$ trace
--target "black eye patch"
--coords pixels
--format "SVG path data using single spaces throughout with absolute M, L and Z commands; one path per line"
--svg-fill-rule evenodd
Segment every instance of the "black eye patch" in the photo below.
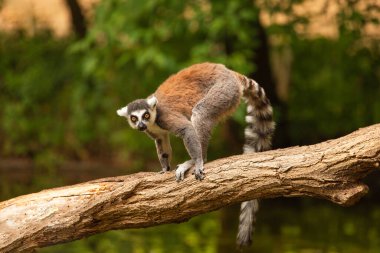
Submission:
M 132 115 L 130 118 L 130 120 L 134 123 L 136 123 L 138 119 L 137 118 L 137 117 Z
M 150 118 L 150 115 L 147 111 L 145 114 L 144 112 L 143 118 L 147 120 Z

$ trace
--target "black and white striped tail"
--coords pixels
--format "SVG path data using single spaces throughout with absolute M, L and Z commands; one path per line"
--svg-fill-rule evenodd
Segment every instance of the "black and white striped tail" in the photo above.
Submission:
M 260 152 L 271 149 L 272 136 L 274 132 L 275 126 L 273 119 L 273 110 L 269 100 L 266 96 L 263 88 L 259 86 L 257 82 L 244 76 L 240 75 L 239 77 L 243 85 L 243 96 L 247 104 L 247 108 L 246 121 L 247 125 L 245 129 L 245 136 L 244 153 Z M 256 213 L 259 208 L 259 203 L 257 199 L 248 201 L 242 203 L 239 219 L 239 225 L 237 239 L 237 244 L 240 246 L 250 245 L 252 241 L 252 234 L 255 228 L 254 226 L 256 221 Z
M 246 121 L 247 125 L 245 129 L 245 138 L 244 153 L 259 152 L 271 149 L 271 144 L 273 132 L 274 132 L 275 124 L 273 120 L 273 110 L 269 100 L 266 96 L 263 88 L 258 85 L 258 83 L 251 79 L 245 78 L 246 82 L 244 86 L 243 96 L 247 103 L 247 108 Z
M 239 225 L 237 237 L 237 244 L 239 247 L 243 246 L 247 246 L 251 244 L 252 242 L 252 235 L 254 231 L 255 227 L 256 219 L 256 214 L 259 208 L 259 204 L 257 199 L 253 199 L 255 200 L 246 201 L 241 203 L 241 207 L 239 219 Z

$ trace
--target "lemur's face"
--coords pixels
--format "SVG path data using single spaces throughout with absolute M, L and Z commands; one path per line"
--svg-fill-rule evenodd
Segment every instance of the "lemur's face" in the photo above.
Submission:
M 130 126 L 135 129 L 142 131 L 148 129 L 155 124 L 157 99 L 153 96 L 146 99 L 139 99 L 134 101 L 130 103 L 126 106 L 116 111 L 119 116 L 126 117 Z

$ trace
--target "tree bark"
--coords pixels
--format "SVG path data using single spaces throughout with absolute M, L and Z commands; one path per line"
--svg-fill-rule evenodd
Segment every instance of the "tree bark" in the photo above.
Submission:
M 183 182 L 175 183 L 173 171 L 165 174 L 149 173 L 142 173 L 98 180 L 60 188 L 46 190 L 36 193 L 22 196 L 0 203 L 0 252 L 16 252 L 32 250 L 36 248 L 71 241 L 112 229 L 141 228 L 167 223 L 183 222 L 197 215 L 215 210 L 227 205 L 257 198 L 265 198 L 306 196 L 326 199 L 340 205 L 352 205 L 368 192 L 368 187 L 359 181 L 373 170 L 378 170 L 380 161 L 380 123 L 354 132 L 344 137 L 309 146 L 295 147 L 258 153 L 228 157 L 205 164 L 206 178 L 202 181 L 197 181 L 190 174 Z

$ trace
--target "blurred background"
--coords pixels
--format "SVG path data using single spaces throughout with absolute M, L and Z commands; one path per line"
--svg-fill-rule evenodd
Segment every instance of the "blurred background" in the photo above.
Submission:
M 380 4 L 378 0 L 283 0 L 230 1 L 224 0 L 200 0 L 188 1 L 166 0 L 0 0 L 0 200 L 53 187 L 72 184 L 102 177 L 128 174 L 140 171 L 160 171 L 153 142 L 143 134 L 129 128 L 126 121 L 116 115 L 115 111 L 132 100 L 150 95 L 162 81 L 175 72 L 194 63 L 206 61 L 218 62 L 255 79 L 264 87 L 274 106 L 277 129 L 274 140 L 274 148 L 311 144 L 344 135 L 359 128 L 380 122 Z M 243 252 L 300 252 L 307 253 L 332 252 L 380 252 L 380 176 L 378 171 L 366 179 L 371 192 L 353 207 L 345 208 L 321 200 L 307 198 L 262 200 L 253 245 Z M 239 206 L 235 205 L 215 212 L 196 217 L 184 224 L 172 224 L 143 229 L 108 232 L 70 243 L 45 248 L 37 251 L 45 253 L 60 252 L 98 253 L 128 252 L 138 253 L 187 252 L 234 252 Z M 209 151 L 210 160 L 242 152 L 244 121 L 244 105 L 231 118 L 220 124 L 214 132 Z M 180 140 L 173 138 L 174 164 L 188 158 Z

